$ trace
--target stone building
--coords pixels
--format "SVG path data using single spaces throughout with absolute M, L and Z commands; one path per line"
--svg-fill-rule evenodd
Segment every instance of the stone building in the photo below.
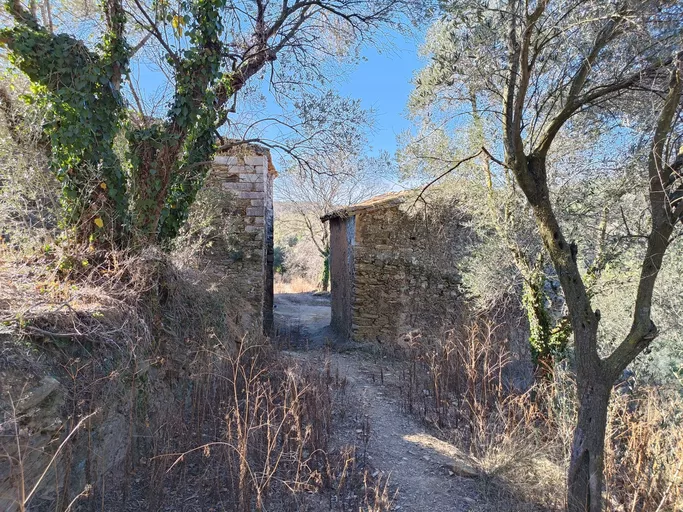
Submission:
M 423 198 L 412 192 L 385 194 L 355 205 L 330 212 L 320 219 L 329 223 L 332 316 L 331 327 L 343 337 L 354 340 L 391 341 L 408 331 L 415 329 L 438 330 L 456 322 L 462 305 L 461 282 L 454 263 L 461 257 L 465 238 L 469 233 L 457 208 L 429 208 Z
M 267 334 L 271 333 L 273 320 L 273 261 L 274 257 L 273 236 L 273 181 L 277 175 L 269 150 L 253 144 L 244 144 L 228 152 L 217 154 L 206 182 L 206 187 L 217 187 L 221 190 L 231 192 L 222 209 L 226 227 L 220 241 L 213 245 L 208 256 L 224 276 L 226 285 L 233 287 L 236 293 L 252 306 L 251 311 L 240 311 L 238 321 L 245 330 L 262 330 Z

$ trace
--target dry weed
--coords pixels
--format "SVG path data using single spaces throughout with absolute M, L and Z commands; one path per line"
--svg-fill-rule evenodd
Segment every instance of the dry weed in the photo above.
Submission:
M 196 429 L 216 438 L 175 454 L 159 454 L 153 461 L 166 461 L 166 475 L 182 472 L 184 467 L 196 463 L 196 456 L 201 456 L 211 467 L 212 474 L 218 473 L 217 484 L 222 490 L 222 501 L 228 509 L 238 512 L 270 510 L 315 510 L 314 502 L 327 494 L 331 510 L 366 510 L 370 512 L 390 511 L 392 500 L 385 480 L 371 478 L 362 455 L 354 446 L 330 451 L 328 445 L 332 428 L 333 405 L 345 403 L 334 394 L 345 395 L 346 380 L 338 375 L 333 376 L 329 364 L 315 368 L 296 360 L 289 360 L 266 345 L 243 343 L 234 355 L 217 352 L 203 353 L 193 365 L 204 370 L 197 378 L 193 405 Z
M 297 276 L 287 280 L 278 274 L 275 278 L 274 283 L 274 291 L 276 294 L 285 293 L 300 293 L 313 292 L 317 290 L 317 284 L 310 281 L 304 277 Z
M 560 509 L 563 498 L 563 468 L 549 457 L 550 446 L 555 440 L 545 408 L 545 395 L 552 387 L 548 385 L 538 386 L 520 395 L 509 388 L 504 372 L 509 356 L 495 326 L 482 318 L 461 331 L 450 331 L 432 339 L 414 333 L 403 340 L 405 355 L 403 395 L 406 409 L 421 416 L 425 422 L 435 427 L 441 436 L 464 450 L 467 455 L 466 463 L 478 471 L 486 506 L 481 510 L 498 510 L 505 504 L 505 510 L 543 508 Z
M 405 353 L 403 397 L 406 409 L 421 416 L 425 422 L 437 428 L 444 437 L 470 454 L 467 463 L 479 471 L 485 503 L 477 510 L 532 510 L 536 508 L 558 510 L 563 507 L 566 468 L 568 463 L 576 415 L 575 385 L 566 361 L 555 366 L 551 380 L 541 378 L 526 394 L 515 393 L 506 386 L 503 370 L 508 361 L 504 340 L 498 339 L 495 326 L 481 320 L 460 333 L 450 332 L 435 338 L 427 338 L 416 332 L 402 340 Z M 606 510 L 612 512 L 683 511 L 683 405 L 679 390 L 652 386 L 634 390 L 622 385 L 613 395 L 607 431 L 605 465 L 606 487 Z
M 608 423 L 605 464 L 608 503 L 607 510 L 617 512 L 651 511 L 656 512 L 667 511 L 677 512 L 683 510 L 683 423 L 683 402 L 678 390 L 672 389 L 649 387 L 635 392 L 616 393 L 612 400 Z
M 6 449 L 0 460 L 4 460 L 11 467 L 10 472 L 15 475 L 17 497 L 9 503 L 10 509 L 15 508 L 20 512 L 25 512 L 29 510 L 28 505 L 41 487 L 48 473 L 57 462 L 75 434 L 80 430 L 89 419 L 99 413 L 98 409 L 82 418 L 64 438 L 45 465 L 42 471 L 35 481 L 28 481 L 24 466 L 28 448 L 26 441 L 26 432 L 20 430 L 21 417 L 17 412 L 13 398 L 9 396 L 13 414 L 4 422 L 0 424 L 0 436 L 5 431 L 11 431 L 15 446 L 11 446 L 11 451 Z M 69 502 L 64 511 L 69 512 L 80 498 L 87 497 L 91 489 L 90 485 L 86 485 L 85 489 Z M 0 496 L 1 501 L 9 501 L 8 497 Z M 12 471 L 16 466 L 16 471 Z

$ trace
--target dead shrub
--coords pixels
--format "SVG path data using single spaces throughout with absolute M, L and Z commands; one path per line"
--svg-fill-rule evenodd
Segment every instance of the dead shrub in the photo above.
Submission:
M 247 307 L 219 275 L 176 264 L 171 257 L 153 248 L 135 255 L 55 245 L 29 254 L 7 249 L 0 264 L 0 321 L 4 332 L 12 337 L 12 346 L 51 353 L 48 361 L 63 386 L 72 423 L 96 409 L 120 409 L 124 417 L 122 478 L 94 474 L 86 497 L 69 482 L 74 453 L 86 453 L 87 467 L 95 467 L 101 454 L 90 451 L 89 437 L 102 417 L 70 439 L 51 471 L 59 471 L 59 481 L 41 485 L 57 487 L 59 506 L 87 500 L 109 510 L 139 510 L 141 502 L 151 510 L 176 509 L 181 500 L 205 511 L 219 504 L 223 510 L 318 510 L 315 503 L 337 495 L 331 509 L 380 511 L 389 510 L 391 500 L 385 482 L 372 478 L 360 453 L 328 449 L 334 392 L 344 396 L 345 380 L 325 366 L 322 370 L 293 362 L 274 352 L 262 337 L 246 337 L 233 315 Z
M 390 511 L 392 500 L 385 480 L 373 478 L 368 472 L 364 454 L 355 447 L 345 447 L 339 450 L 329 450 L 328 444 L 332 429 L 332 415 L 335 404 L 342 405 L 346 381 L 338 375 L 333 376 L 328 363 L 321 370 L 287 357 L 273 350 L 269 345 L 245 342 L 232 355 L 217 351 L 207 351 L 198 355 L 193 365 L 197 371 L 192 407 L 193 431 L 213 439 L 172 455 L 162 453 L 153 458 L 165 467 L 164 480 L 180 479 L 185 468 L 200 465 L 204 475 L 209 474 L 224 508 L 238 512 L 270 510 L 318 510 L 314 504 L 327 497 L 331 510 L 366 510 L 370 512 Z
M 329 499 L 328 508 L 332 510 L 366 512 L 388 512 L 393 509 L 395 495 L 389 490 L 389 479 L 382 476 L 376 471 L 371 473 L 366 463 L 367 454 L 365 452 L 365 447 L 360 454 L 357 446 L 345 446 L 327 455 L 326 485 L 329 489 Z
M 202 444 L 175 458 L 169 470 L 180 464 L 189 453 L 199 451 L 206 457 L 212 457 L 225 469 L 222 487 L 228 490 L 235 511 L 264 510 L 271 501 L 294 499 L 301 492 L 312 492 L 322 486 L 322 474 L 330 428 L 330 404 L 329 387 L 322 375 L 312 371 L 302 371 L 296 366 L 286 366 L 273 359 L 265 347 L 243 343 L 235 355 L 212 354 L 216 357 L 212 371 L 200 376 L 194 402 L 194 415 L 207 426 L 215 422 L 222 423 L 216 440 Z M 206 363 L 200 363 L 197 368 L 207 368 Z
M 406 409 L 416 414 L 439 431 L 442 437 L 465 450 L 468 456 L 467 462 L 479 471 L 486 503 L 476 510 L 502 510 L 503 502 L 506 510 L 562 509 L 564 500 L 565 470 L 568 463 L 576 418 L 575 384 L 568 360 L 556 364 L 550 379 L 539 379 L 527 393 L 516 393 L 506 385 L 504 368 L 508 361 L 504 341 L 498 337 L 497 329 L 485 320 L 479 320 L 461 332 L 449 331 L 438 337 L 427 337 L 415 332 L 402 339 L 404 363 L 402 392 Z M 612 512 L 661 511 L 683 511 L 683 403 L 679 389 L 651 385 L 634 390 L 623 386 L 613 392 L 607 429 L 605 461 L 606 509 Z

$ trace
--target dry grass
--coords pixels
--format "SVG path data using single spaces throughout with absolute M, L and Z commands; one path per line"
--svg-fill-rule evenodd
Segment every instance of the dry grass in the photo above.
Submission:
M 6 250 L 0 268 L 0 307 L 4 330 L 24 346 L 50 355 L 45 360 L 60 366 L 60 389 L 64 387 L 70 419 L 57 437 L 65 442 L 56 459 L 49 461 L 51 478 L 42 483 L 23 478 L 23 470 L 14 463 L 10 479 L 16 485 L 24 482 L 24 497 L 35 487 L 57 487 L 57 506 L 62 508 L 88 500 L 110 510 L 171 509 L 192 504 L 198 510 L 319 510 L 319 502 L 328 500 L 331 510 L 388 511 L 392 503 L 385 482 L 373 479 L 357 449 L 329 450 L 328 442 L 332 426 L 331 416 L 338 392 L 342 394 L 346 381 L 326 368 L 312 368 L 290 360 L 274 351 L 264 339 L 245 337 L 224 311 L 242 307 L 239 298 L 222 295 L 213 276 L 204 276 L 188 268 L 178 269 L 163 254 L 152 252 L 133 257 L 115 253 L 99 260 L 90 254 L 88 265 L 72 268 L 58 265 L 65 255 L 56 250 L 26 256 Z M 91 479 L 86 493 L 70 484 L 73 453 L 87 453 L 88 468 L 103 456 L 87 441 L 111 408 L 122 410 L 128 424 L 120 434 L 125 445 L 124 479 Z M 45 448 L 31 433 L 23 428 L 18 451 L 2 446 L 5 455 L 22 462 L 25 449 L 37 454 Z M 87 414 L 97 407 L 106 413 L 93 418 Z M 175 384 L 175 399 L 164 386 Z M 88 417 L 87 429 L 79 428 L 82 417 Z M 13 495 L 23 502 L 18 486 Z
M 310 281 L 303 277 L 297 276 L 290 279 L 285 279 L 279 274 L 275 276 L 274 285 L 274 291 L 276 294 L 283 293 L 300 293 L 313 292 L 317 290 L 317 284 Z
M 133 257 L 123 252 L 115 253 L 92 250 L 72 251 L 56 246 L 48 246 L 29 254 L 0 249 L 0 320 L 6 332 L 30 338 L 50 340 L 86 340 L 92 344 L 110 345 L 120 348 L 137 343 L 151 343 L 151 330 L 143 317 L 146 312 L 139 309 L 140 298 L 155 289 L 168 260 L 160 253 L 151 250 Z
M 324 500 L 329 510 L 381 512 L 389 511 L 392 503 L 386 481 L 372 478 L 364 461 L 365 457 L 354 445 L 331 451 L 328 445 L 332 428 L 332 410 L 341 404 L 337 395 L 344 393 L 345 379 L 331 373 L 328 364 L 321 369 L 286 357 L 265 345 L 243 344 L 234 355 L 204 353 L 198 366 L 205 371 L 195 382 L 193 405 L 194 429 L 213 439 L 176 453 L 162 452 L 151 458 L 160 487 L 171 484 L 189 486 L 186 475 L 197 471 L 202 475 L 196 479 L 205 486 L 211 481 L 210 492 L 223 509 L 237 512 L 260 511 L 318 510 Z M 147 499 L 148 504 L 154 498 L 156 508 L 170 503 L 160 494 Z
M 552 381 L 541 379 L 526 393 L 515 393 L 506 386 L 503 370 L 508 361 L 504 341 L 497 336 L 497 329 L 486 321 L 478 321 L 461 332 L 449 332 L 431 339 L 415 334 L 402 339 L 404 364 L 402 392 L 406 409 L 418 415 L 445 439 L 466 452 L 466 462 L 477 470 L 482 487 L 482 502 L 475 510 L 562 510 L 564 506 L 565 481 L 576 414 L 576 407 L 573 377 L 564 364 L 556 366 Z M 611 403 L 607 435 L 605 466 L 606 488 L 606 510 L 611 512 L 662 511 L 681 512 L 683 508 L 683 407 L 680 390 L 650 386 L 642 389 L 615 391 Z
M 609 416 L 605 463 L 608 502 L 606 510 L 617 512 L 651 511 L 655 512 L 666 511 L 679 512 L 683 510 L 683 401 L 679 390 L 649 387 L 632 393 L 618 394 L 612 398 Z
M 403 393 L 406 409 L 418 414 L 445 439 L 463 450 L 467 458 L 466 463 L 479 473 L 483 502 L 477 510 L 560 510 L 563 503 L 563 468 L 548 455 L 553 434 L 547 427 L 547 415 L 538 395 L 547 391 L 539 386 L 521 395 L 508 390 L 504 369 L 510 359 L 494 325 L 481 319 L 462 331 L 449 331 L 438 337 L 426 339 L 418 335 L 403 339 L 406 360 Z
M 36 344 L 51 342 L 85 344 L 101 355 L 102 348 L 140 355 L 165 341 L 172 341 L 164 350 L 181 349 L 173 356 L 187 359 L 190 415 L 158 418 L 142 428 L 149 414 L 130 415 L 131 432 L 148 439 L 146 449 L 132 450 L 126 465 L 139 471 L 141 483 L 125 482 L 149 509 L 172 506 L 179 497 L 164 490 L 170 487 L 192 491 L 193 485 L 206 485 L 206 502 L 219 503 L 227 510 L 319 510 L 321 502 L 333 510 L 389 511 L 393 503 L 386 481 L 371 479 L 363 456 L 354 446 L 330 452 L 328 445 L 337 393 L 344 391 L 343 377 L 288 361 L 261 344 L 246 339 L 223 313 L 225 306 L 240 307 L 238 299 L 218 293 L 227 287 L 206 286 L 210 279 L 190 269 L 178 270 L 165 256 L 152 250 L 137 256 L 53 247 L 20 255 L 6 247 L 0 249 L 0 330 Z M 475 510 L 558 510 L 563 506 L 566 465 L 575 415 L 572 376 L 558 368 L 553 382 L 540 383 L 522 395 L 509 390 L 503 374 L 509 358 L 495 326 L 482 320 L 463 330 L 428 339 L 416 333 L 401 340 L 404 363 L 402 393 L 405 409 L 419 415 L 445 439 L 461 448 L 480 477 L 482 500 Z M 606 457 L 606 510 L 612 512 L 683 511 L 683 404 L 678 390 L 647 387 L 614 395 L 611 406 Z M 46 462 L 65 468 L 69 463 L 70 444 L 79 442 L 79 417 L 84 418 L 103 400 L 92 390 L 96 372 L 79 370 L 95 363 L 70 361 L 63 366 L 72 373 L 70 422 L 66 426 L 58 452 L 66 455 Z M 119 498 L 114 492 L 87 488 L 89 492 L 62 496 L 63 508 L 93 495 L 106 504 Z M 26 442 L 13 422 L 17 451 L 5 451 L 20 475 Z M 299 293 L 315 287 L 302 279 L 278 284 L 278 293 Z M 25 482 L 18 476 L 19 501 L 24 504 L 41 482 Z M 131 403 L 140 400 L 141 385 L 134 379 L 127 384 Z M 124 510 L 134 510 L 137 505 L 131 500 Z M 118 368 L 124 375 L 130 368 Z
M 204 426 L 214 425 L 221 434 L 215 440 L 201 444 L 180 454 L 172 456 L 167 471 L 178 471 L 190 454 L 198 452 L 221 469 L 222 478 L 221 487 L 232 504 L 231 508 L 239 512 L 269 509 L 297 501 L 300 494 L 317 491 L 322 487 L 326 464 L 326 452 L 330 429 L 331 402 L 329 385 L 322 374 L 276 360 L 265 346 L 242 344 L 236 355 L 210 354 L 215 363 L 210 367 L 203 363 L 202 367 L 209 370 L 197 383 L 195 415 L 203 418 Z M 156 459 L 169 460 L 169 455 L 158 455 Z
M 28 512 L 30 502 L 35 496 L 52 467 L 59 459 L 63 452 L 69 445 L 71 438 L 86 424 L 89 419 L 99 413 L 97 410 L 80 419 L 73 429 L 67 434 L 52 455 L 35 482 L 29 482 L 25 470 L 26 446 L 24 440 L 25 435 L 20 432 L 22 417 L 17 412 L 15 405 L 10 397 L 12 409 L 12 415 L 0 424 L 0 432 L 12 431 L 15 449 L 11 451 L 5 450 L 3 458 L 10 467 L 10 473 L 15 475 L 14 479 L 16 483 L 16 498 L 12 500 L 4 496 L 0 496 L 1 501 L 9 502 L 10 509 L 15 508 L 20 512 Z M 70 501 L 63 512 L 69 512 L 80 499 L 89 495 L 91 487 L 87 484 L 83 491 Z

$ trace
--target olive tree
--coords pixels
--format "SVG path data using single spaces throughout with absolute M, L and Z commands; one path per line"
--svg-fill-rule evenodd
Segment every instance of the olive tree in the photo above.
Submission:
M 433 50 L 432 62 L 417 80 L 425 102 L 437 100 L 465 111 L 470 102 L 469 91 L 475 90 L 481 111 L 497 124 L 501 142 L 482 149 L 500 169 L 511 174 L 530 207 L 544 248 L 552 262 L 561 285 L 573 333 L 579 407 L 568 477 L 568 509 L 596 512 L 602 509 L 603 463 L 606 417 L 612 387 L 622 372 L 658 335 L 651 313 L 654 288 L 666 252 L 683 215 L 681 171 L 683 158 L 677 147 L 681 131 L 681 5 L 674 2 L 645 1 L 599 2 L 540 0 L 536 2 L 463 0 L 444 2 L 445 12 Z M 593 307 L 589 287 L 590 276 L 581 267 L 580 249 L 567 235 L 550 193 L 548 166 L 561 133 L 581 133 L 581 128 L 601 132 L 616 124 L 623 142 L 610 151 L 627 150 L 639 139 L 649 138 L 647 160 L 641 163 L 649 209 L 649 227 L 640 266 L 640 278 L 634 299 L 632 322 L 627 334 L 609 354 L 601 353 L 598 335 L 600 312 Z M 652 109 L 634 116 L 632 107 L 636 98 L 646 98 Z
M 519 299 L 527 324 L 529 336 L 529 346 L 534 363 L 541 374 L 550 376 L 556 360 L 564 357 L 566 344 L 571 332 L 563 301 L 554 291 L 559 285 L 535 232 L 530 210 L 509 172 L 498 174 L 494 172 L 491 157 L 481 148 L 490 146 L 489 140 L 495 139 L 495 125 L 479 112 L 476 96 L 472 92 L 467 124 L 457 122 L 462 113 L 457 110 L 439 111 L 432 101 L 424 102 L 420 96 L 423 91 L 418 87 L 409 105 L 410 110 L 420 123 L 418 131 L 405 133 L 399 156 L 402 174 L 410 179 L 437 180 L 462 202 L 472 217 L 471 224 L 477 234 L 477 243 L 472 254 L 460 262 L 465 285 L 476 307 L 486 312 L 510 299 Z M 452 121 L 457 123 L 457 128 L 448 126 Z

